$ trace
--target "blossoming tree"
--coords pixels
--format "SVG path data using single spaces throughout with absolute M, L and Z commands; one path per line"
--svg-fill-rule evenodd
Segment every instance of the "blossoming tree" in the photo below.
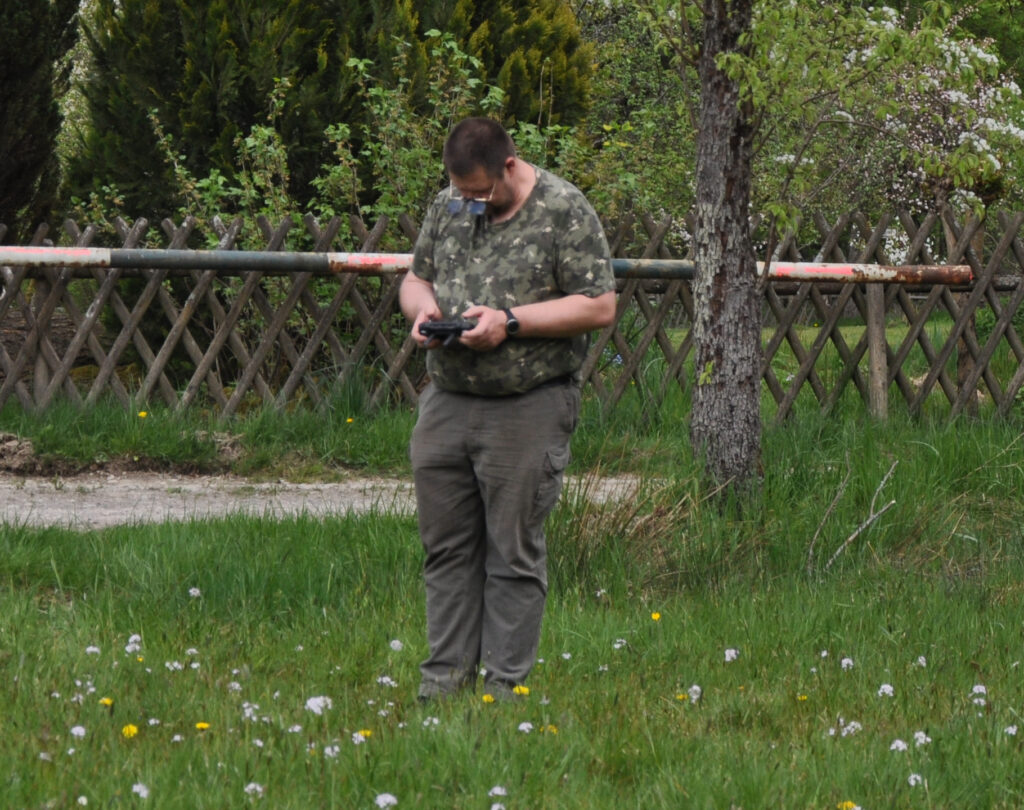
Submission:
M 779 234 L 795 227 L 798 207 L 827 194 L 849 194 L 850 189 L 864 187 L 864 173 L 888 173 L 891 181 L 866 185 L 928 207 L 943 206 L 957 193 L 985 203 L 1013 185 L 1007 178 L 1021 178 L 1024 155 L 1020 126 L 1022 107 L 1018 85 L 1001 77 L 998 60 L 988 47 L 969 38 L 944 2 L 927 3 L 910 19 L 889 8 L 819 3 L 815 0 L 639 0 L 677 58 L 675 69 L 698 74 L 701 91 L 697 135 L 695 256 L 698 269 L 694 285 L 696 381 L 690 429 L 692 445 L 703 458 L 711 483 L 745 489 L 757 487 L 760 459 L 760 293 L 766 277 L 756 269 L 750 225 L 750 201 L 755 194 L 770 223 L 764 259 L 770 259 Z

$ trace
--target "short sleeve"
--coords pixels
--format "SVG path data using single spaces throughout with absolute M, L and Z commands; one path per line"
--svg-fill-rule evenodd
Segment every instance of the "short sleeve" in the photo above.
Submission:
M 420 279 L 433 283 L 436 278 L 436 268 L 434 260 L 434 252 L 439 220 L 440 203 L 438 197 L 428 208 L 414 246 L 411 268 L 411 272 Z
M 611 263 L 610 250 L 604 230 L 596 213 L 581 192 L 577 191 L 572 205 L 566 210 L 561 229 L 562 235 L 558 242 L 557 277 L 560 289 L 567 294 L 581 294 L 594 297 L 615 290 L 615 281 Z

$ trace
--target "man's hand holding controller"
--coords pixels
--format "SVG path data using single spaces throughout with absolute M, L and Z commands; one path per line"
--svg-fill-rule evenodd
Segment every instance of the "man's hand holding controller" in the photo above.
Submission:
M 446 320 L 427 320 L 419 323 L 419 333 L 427 338 L 428 345 L 435 340 L 440 340 L 443 347 L 448 347 L 457 341 L 464 331 L 471 330 L 477 325 L 476 321 L 460 317 Z

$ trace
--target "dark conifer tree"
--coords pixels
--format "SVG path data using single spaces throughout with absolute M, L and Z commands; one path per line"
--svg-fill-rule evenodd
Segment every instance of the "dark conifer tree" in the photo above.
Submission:
M 57 100 L 67 88 L 70 66 L 66 56 L 76 40 L 78 0 L 20 0 L 0 4 L 0 220 L 10 231 L 5 241 L 10 241 L 45 218 L 54 202 L 59 180 L 55 144 L 62 120 Z
M 506 90 L 506 121 L 575 122 L 585 108 L 590 59 L 566 0 L 501 0 L 497 6 L 475 0 L 420 2 L 409 0 L 214 0 L 98 0 L 86 30 L 95 65 L 85 91 L 90 121 L 77 156 L 71 161 L 69 194 L 82 197 L 99 185 L 117 185 L 127 210 L 153 217 L 175 210 L 173 174 L 158 150 L 151 117 L 173 141 L 175 153 L 194 177 L 205 177 L 214 168 L 230 180 L 236 170 L 236 138 L 267 119 L 269 99 L 279 78 L 288 82 L 275 126 L 287 145 L 292 196 L 303 202 L 311 196 L 310 182 L 331 155 L 323 130 L 331 123 L 359 124 L 362 114 L 353 71 L 346 64 L 351 57 L 372 60 L 374 74 L 390 82 L 404 79 L 414 98 L 424 90 L 426 64 L 425 35 L 431 28 L 451 32 L 466 51 L 482 60 L 488 80 Z

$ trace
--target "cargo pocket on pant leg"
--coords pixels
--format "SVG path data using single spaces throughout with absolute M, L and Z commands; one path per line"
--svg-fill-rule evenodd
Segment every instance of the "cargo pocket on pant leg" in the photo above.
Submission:
M 569 445 L 547 451 L 544 468 L 544 476 L 538 487 L 534 501 L 533 510 L 533 521 L 543 521 L 555 506 L 562 488 L 564 472 L 570 460 L 570 452 Z

